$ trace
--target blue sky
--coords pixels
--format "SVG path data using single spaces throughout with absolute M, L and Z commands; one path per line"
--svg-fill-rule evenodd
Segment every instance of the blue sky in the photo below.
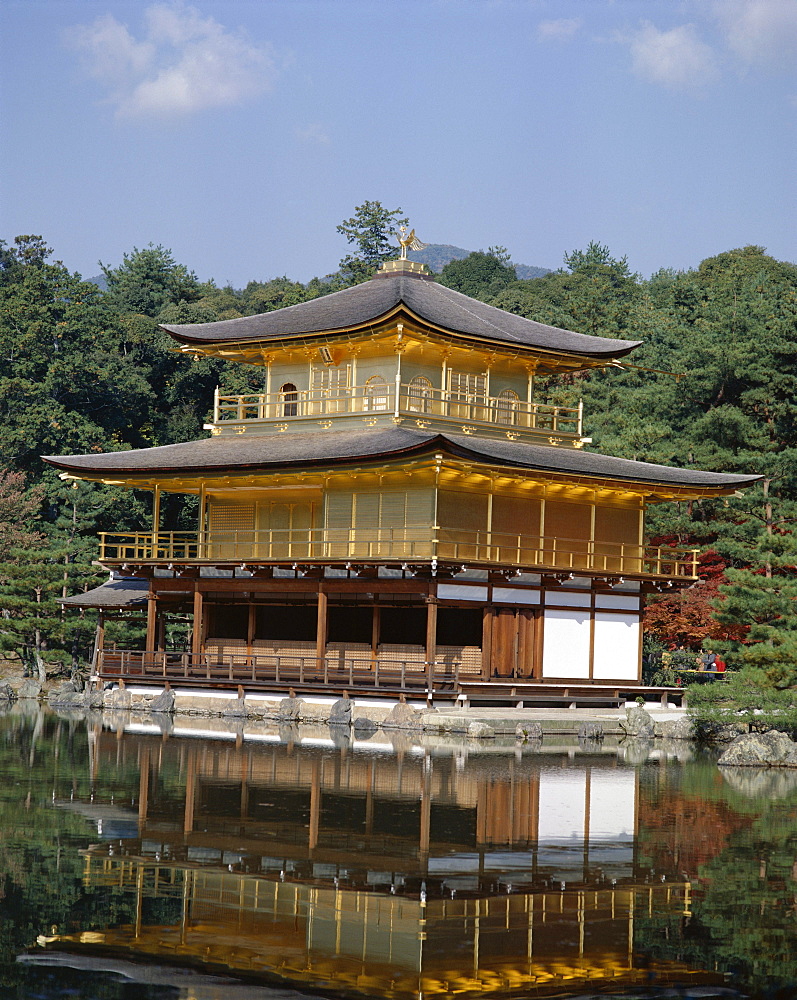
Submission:
M 690 268 L 712 254 L 751 243 L 765 245 L 775 257 L 796 261 L 797 0 L 303 0 L 197 0 L 193 3 L 104 0 L 4 0 L 0 7 L 0 237 L 40 233 L 69 268 L 90 277 L 134 247 L 162 243 L 199 276 L 235 286 L 284 274 L 301 281 L 331 271 L 349 248 L 334 228 L 366 198 L 404 209 L 422 240 L 477 249 L 503 243 L 517 262 L 556 268 L 565 253 L 598 239 L 645 277 L 660 267 Z

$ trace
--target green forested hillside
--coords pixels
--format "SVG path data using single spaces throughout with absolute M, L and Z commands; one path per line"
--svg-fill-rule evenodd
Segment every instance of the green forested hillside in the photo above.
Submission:
M 761 486 L 733 499 L 660 506 L 648 519 L 651 538 L 704 548 L 705 581 L 687 593 L 658 602 L 649 612 L 651 634 L 670 647 L 728 640 L 729 663 L 753 663 L 782 687 L 797 681 L 796 553 L 792 531 L 797 517 L 797 267 L 769 256 L 754 245 L 722 253 L 683 273 L 664 269 L 644 281 L 599 243 L 567 255 L 562 270 L 519 282 L 501 253 L 474 254 L 446 265 L 437 279 L 519 315 L 586 333 L 644 341 L 627 367 L 606 369 L 540 385 L 542 397 L 571 405 L 584 399 L 587 429 L 597 450 L 641 460 L 763 475 Z M 236 289 L 202 281 L 160 245 L 131 250 L 118 266 L 104 266 L 107 291 L 68 272 L 39 237 L 22 236 L 0 248 L 0 507 L 7 524 L 0 536 L 0 646 L 30 658 L 70 661 L 86 656 L 93 623 L 57 613 L 57 598 L 95 582 L 96 532 L 147 527 L 150 496 L 88 484 L 64 484 L 39 455 L 160 445 L 202 436 L 216 383 L 233 392 L 262 389 L 261 370 L 177 354 L 157 323 L 207 321 L 272 310 L 332 291 L 341 281 L 301 284 L 282 276 Z M 165 497 L 163 527 L 191 527 L 192 503 Z M 35 509 L 38 542 L 30 544 L 30 510 Z

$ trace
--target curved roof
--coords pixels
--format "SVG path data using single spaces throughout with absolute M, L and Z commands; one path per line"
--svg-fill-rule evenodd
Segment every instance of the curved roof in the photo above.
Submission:
M 64 471 L 96 477 L 204 474 L 230 472 L 238 473 L 314 467 L 423 455 L 438 451 L 477 462 L 551 474 L 669 487 L 705 490 L 707 494 L 749 486 L 762 477 L 676 468 L 614 457 L 581 450 L 450 434 L 431 433 L 399 427 L 377 428 L 273 435 L 221 436 L 148 449 L 73 456 L 45 456 L 46 461 Z
M 328 295 L 260 315 L 201 324 L 163 325 L 163 329 L 185 345 L 203 346 L 278 340 L 336 331 L 348 331 L 374 324 L 403 307 L 416 317 L 435 327 L 469 337 L 555 352 L 607 359 L 626 355 L 641 343 L 586 335 L 550 326 L 510 313 L 467 296 L 416 273 L 381 273 L 368 281 Z
M 113 578 L 84 593 L 74 595 L 60 600 L 61 605 L 82 608 L 119 609 L 146 604 L 149 587 L 149 582 L 144 579 L 125 578 L 119 579 Z

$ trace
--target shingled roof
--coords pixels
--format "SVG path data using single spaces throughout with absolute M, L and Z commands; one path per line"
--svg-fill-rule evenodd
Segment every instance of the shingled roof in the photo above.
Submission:
M 377 323 L 403 307 L 412 315 L 434 327 L 476 339 L 598 359 L 618 358 L 626 355 L 641 343 L 586 335 L 529 320 L 474 299 L 417 273 L 382 274 L 364 283 L 321 297 L 260 315 L 200 324 L 162 325 L 163 329 L 183 344 L 203 347 L 236 343 L 279 341 L 337 331 L 350 331 Z
M 86 592 L 61 599 L 59 603 L 65 606 L 80 608 L 93 608 L 113 610 L 138 606 L 146 604 L 149 587 L 148 581 L 144 579 L 123 578 L 119 579 L 113 578 Z
M 573 449 L 459 435 L 430 433 L 398 427 L 270 435 L 219 436 L 190 442 L 140 450 L 69 456 L 45 456 L 46 461 L 64 471 L 92 477 L 171 475 L 273 472 L 277 470 L 352 464 L 402 457 L 417 457 L 437 451 L 477 462 L 551 474 L 679 488 L 697 488 L 708 493 L 746 487 L 758 480 L 759 476 L 718 473 L 646 463 Z

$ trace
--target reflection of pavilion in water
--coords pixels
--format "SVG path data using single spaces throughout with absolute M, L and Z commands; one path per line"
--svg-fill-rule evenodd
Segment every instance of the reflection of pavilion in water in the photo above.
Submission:
M 123 952 L 151 960 L 184 962 L 250 976 L 279 976 L 293 983 L 325 990 L 393 997 L 494 993 L 534 989 L 538 996 L 559 995 L 590 986 L 645 983 L 650 970 L 634 961 L 634 924 L 639 913 L 689 913 L 689 885 L 646 881 L 633 856 L 639 795 L 636 770 L 622 766 L 617 753 L 583 755 L 575 762 L 548 754 L 503 750 L 463 758 L 408 745 L 395 756 L 376 747 L 306 748 L 282 742 L 258 747 L 127 737 L 115 741 L 103 733 L 95 747 L 95 804 L 111 799 L 102 778 L 116 757 L 135 755 L 139 770 L 138 812 L 120 825 L 119 815 L 101 832 L 109 840 L 86 851 L 85 876 L 88 886 L 117 886 L 136 895 L 136 924 L 61 938 L 57 945 Z M 155 924 L 147 916 L 158 897 L 174 898 L 174 921 Z M 690 975 L 684 968 L 657 968 L 660 983 Z

